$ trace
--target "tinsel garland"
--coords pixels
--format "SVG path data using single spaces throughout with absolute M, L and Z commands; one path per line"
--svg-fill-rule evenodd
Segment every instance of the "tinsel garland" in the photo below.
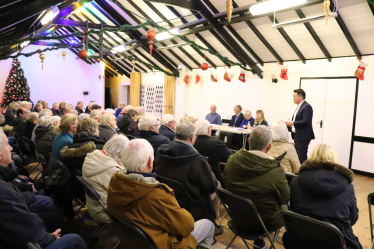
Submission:
M 189 40 L 184 36 L 170 33 L 168 29 L 159 25 L 151 20 L 147 20 L 147 21 L 138 25 L 134 26 L 128 25 L 124 25 L 117 27 L 108 27 L 98 30 L 90 30 L 86 32 L 76 31 L 68 35 L 48 35 L 38 36 L 31 38 L 25 38 L 16 40 L 1 42 L 0 47 L 1 48 L 17 45 L 29 40 L 31 44 L 32 43 L 42 40 L 62 40 L 70 37 L 81 36 L 87 36 L 93 34 L 98 34 L 106 32 L 124 32 L 132 30 L 137 30 L 146 26 L 151 26 L 158 29 L 159 31 L 163 31 L 167 32 L 174 37 L 182 39 L 183 41 L 200 50 L 206 51 L 213 55 L 217 57 L 222 61 L 225 62 L 231 66 L 238 66 L 243 70 L 252 72 L 252 74 L 256 74 L 254 70 L 246 68 L 242 64 L 234 62 L 230 60 L 226 57 L 221 56 L 220 54 L 201 46 L 194 41 Z M 165 70 L 147 63 L 139 59 L 134 58 L 126 55 L 122 53 L 117 53 L 125 58 L 137 61 L 148 67 L 154 68 L 165 73 L 170 76 L 177 76 Z M 24 56 L 28 57 L 40 52 L 40 50 L 29 53 L 21 53 L 17 55 L 13 56 L 6 56 L 0 57 L 0 60 L 4 60 L 10 58 L 16 58 L 20 56 Z M 57 47 L 49 48 L 42 50 L 42 52 L 56 50 L 61 49 L 72 48 L 63 43 L 62 45 Z M 89 41 L 92 43 L 98 44 L 100 43 L 93 41 Z M 113 49 L 109 47 L 103 46 L 108 49 Z

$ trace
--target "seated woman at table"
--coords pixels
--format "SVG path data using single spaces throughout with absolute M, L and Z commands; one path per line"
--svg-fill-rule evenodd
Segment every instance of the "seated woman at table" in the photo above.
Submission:
M 253 129 L 253 125 L 255 120 L 252 116 L 252 115 L 251 111 L 247 110 L 244 112 L 244 116 L 245 118 L 242 122 L 239 127 L 246 129 Z
M 254 122 L 253 127 L 254 129 L 256 126 L 263 125 L 268 126 L 268 124 L 264 116 L 264 112 L 261 110 L 257 110 L 256 113 L 256 118 Z

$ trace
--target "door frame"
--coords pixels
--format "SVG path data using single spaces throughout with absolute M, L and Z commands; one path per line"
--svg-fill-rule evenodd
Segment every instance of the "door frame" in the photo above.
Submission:
M 354 142 L 356 141 L 360 142 L 364 142 L 360 139 L 364 137 L 356 137 L 355 134 L 356 116 L 357 108 L 358 92 L 359 84 L 359 80 L 357 77 L 353 76 L 343 76 L 339 77 L 300 77 L 299 86 L 300 89 L 302 80 L 315 79 L 356 79 L 355 101 L 354 104 L 353 123 L 352 127 L 351 140 L 349 163 L 348 167 L 355 173 L 368 176 L 374 177 L 374 174 L 372 173 L 351 169 Z M 370 143 L 374 143 L 374 138 L 367 138 L 370 139 Z

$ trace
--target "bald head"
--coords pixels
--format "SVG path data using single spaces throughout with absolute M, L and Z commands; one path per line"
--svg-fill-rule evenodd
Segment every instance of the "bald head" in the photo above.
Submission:
M 211 105 L 210 108 L 212 114 L 216 113 L 216 109 L 217 109 L 216 105 Z

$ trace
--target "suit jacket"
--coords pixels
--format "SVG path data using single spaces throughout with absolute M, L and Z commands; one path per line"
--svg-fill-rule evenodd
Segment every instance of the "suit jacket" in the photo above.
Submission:
M 288 127 L 288 128 L 291 132 L 292 138 L 296 141 L 309 141 L 315 138 L 312 125 L 313 111 L 313 109 L 310 104 L 308 104 L 305 100 L 304 102 L 300 107 L 298 111 L 294 122 L 293 122 L 295 129 L 296 132 L 294 133 L 291 131 L 292 127 Z M 295 116 L 292 116 L 292 121 L 294 117 Z
M 236 122 L 235 121 L 236 115 L 233 115 L 231 120 L 229 126 L 235 127 L 239 127 L 243 120 L 244 120 L 244 116 L 243 113 L 240 113 L 240 114 Z

